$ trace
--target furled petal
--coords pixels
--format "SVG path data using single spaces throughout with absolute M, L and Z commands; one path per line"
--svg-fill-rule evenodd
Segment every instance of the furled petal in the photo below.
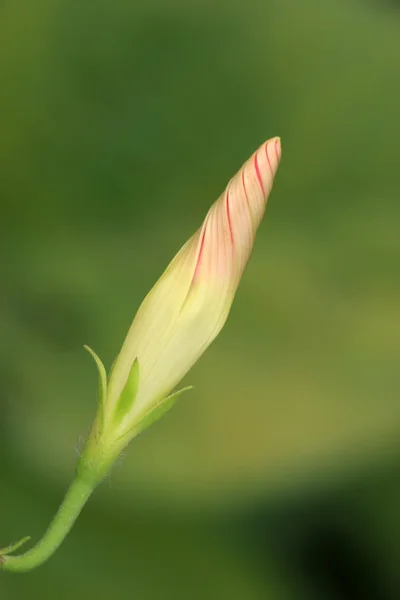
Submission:
M 259 148 L 229 183 L 225 191 L 210 209 L 201 228 L 193 235 L 174 258 L 164 273 L 144 300 L 137 313 L 113 368 L 109 384 L 105 415 L 112 412 L 123 389 L 134 360 L 138 359 L 140 372 L 138 392 L 128 421 L 132 423 L 172 390 L 197 360 L 218 334 L 226 320 L 240 279 L 251 253 L 257 229 L 261 221 L 280 159 L 281 151 L 279 138 L 273 138 Z

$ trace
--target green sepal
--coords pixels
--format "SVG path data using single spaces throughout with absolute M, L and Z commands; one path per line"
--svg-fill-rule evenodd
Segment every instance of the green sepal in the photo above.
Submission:
M 85 350 L 87 350 L 94 360 L 98 369 L 99 379 L 98 405 L 98 409 L 101 417 L 101 423 L 103 423 L 104 410 L 107 393 L 107 375 L 106 370 L 103 363 L 96 353 L 88 346 L 84 345 Z
M 125 385 L 116 405 L 114 412 L 114 422 L 120 423 L 131 409 L 136 399 L 139 383 L 139 366 L 138 359 L 135 358 Z
M 193 389 L 193 386 L 188 386 L 181 389 L 162 400 L 157 404 L 146 414 L 142 418 L 135 427 L 135 432 L 140 433 L 149 427 L 163 416 L 170 410 L 177 400 L 180 395 L 187 391 Z
M 0 556 L 2 556 L 10 554 L 14 552 L 31 539 L 31 537 L 30 536 L 26 536 L 17 542 L 6 547 L 0 549 Z

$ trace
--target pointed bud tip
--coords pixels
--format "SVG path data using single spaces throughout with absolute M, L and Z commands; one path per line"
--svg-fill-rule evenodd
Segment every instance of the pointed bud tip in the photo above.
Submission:
M 281 138 L 278 136 L 275 137 L 270 140 L 273 142 L 275 146 L 275 150 L 278 158 L 279 160 L 281 157 L 282 149 L 281 142 Z
M 281 143 L 281 139 L 278 135 L 274 137 L 269 139 L 264 145 L 268 148 L 271 153 L 271 160 L 275 159 L 276 161 L 276 168 L 279 164 L 279 160 L 280 162 L 282 152 Z

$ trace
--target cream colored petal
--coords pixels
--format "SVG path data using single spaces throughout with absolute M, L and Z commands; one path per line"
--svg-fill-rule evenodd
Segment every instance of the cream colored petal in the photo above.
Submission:
M 113 367 L 108 389 L 108 394 L 106 412 L 111 413 L 123 388 L 133 361 L 138 357 L 140 368 L 140 390 L 142 390 L 146 375 L 151 368 L 151 364 L 157 360 L 157 355 L 167 343 L 176 320 L 190 288 L 193 276 L 196 251 L 198 244 L 198 234 L 195 234 L 182 248 L 167 268 L 165 272 L 145 298 L 137 313 Z

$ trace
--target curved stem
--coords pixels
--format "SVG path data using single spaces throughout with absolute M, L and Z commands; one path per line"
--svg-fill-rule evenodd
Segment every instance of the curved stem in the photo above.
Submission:
M 31 570 L 43 564 L 59 547 L 71 529 L 87 501 L 94 490 L 107 474 L 120 453 L 126 442 L 115 443 L 110 439 L 99 434 L 99 426 L 98 419 L 96 419 L 81 457 L 78 462 L 75 477 L 65 496 L 63 501 L 56 514 L 42 538 L 33 548 L 20 555 L 9 555 L 22 545 L 29 538 L 25 538 L 16 543 L 0 550 L 0 571 L 6 571 L 23 572 Z
M 4 570 L 18 572 L 28 571 L 37 567 L 44 563 L 56 550 L 69 532 L 84 506 L 96 486 L 97 485 L 88 478 L 84 478 L 78 474 L 67 492 L 65 497 L 56 515 L 41 540 L 32 548 L 23 554 L 15 556 L 0 556 L 0 570 Z

